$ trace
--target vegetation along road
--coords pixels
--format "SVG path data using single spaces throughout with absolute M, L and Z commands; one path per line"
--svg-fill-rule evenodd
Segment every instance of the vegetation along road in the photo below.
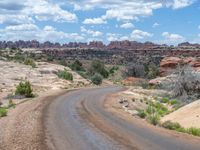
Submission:
M 123 90 L 122 88 L 116 87 L 103 87 L 105 88 L 82 89 L 83 90 L 72 91 L 61 96 L 53 101 L 46 109 L 43 117 L 45 117 L 44 124 L 47 150 L 48 149 L 67 150 L 65 149 L 74 150 L 132 150 L 136 149 L 143 150 L 199 150 L 200 148 L 199 139 L 189 135 L 173 132 L 163 129 L 142 123 L 142 121 L 137 121 L 133 119 L 123 118 L 118 114 L 114 112 L 107 109 L 104 104 L 106 97 L 110 94 Z

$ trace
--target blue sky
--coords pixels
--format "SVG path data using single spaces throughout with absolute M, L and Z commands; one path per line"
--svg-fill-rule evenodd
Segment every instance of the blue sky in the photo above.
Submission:
M 72 41 L 83 42 L 87 42 L 95 40 L 99 40 L 105 43 L 115 40 L 131 40 L 144 42 L 145 41 L 151 41 L 157 43 L 175 44 L 187 41 L 194 43 L 200 43 L 200 0 L 22 0 L 18 1 L 14 0 L 0 0 L 0 40 L 10 40 L 14 41 L 19 40 L 37 40 L 43 42 L 48 40 L 54 42 L 66 43 Z

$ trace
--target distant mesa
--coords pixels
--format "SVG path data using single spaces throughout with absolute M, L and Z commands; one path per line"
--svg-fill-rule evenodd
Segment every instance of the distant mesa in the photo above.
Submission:
M 27 41 L 19 40 L 19 41 L 12 42 L 14 41 L 0 41 L 0 47 L 1 49 L 10 48 L 22 48 L 20 49 L 26 48 L 45 49 L 50 49 L 54 48 L 59 49 L 59 48 L 72 49 L 76 48 L 85 49 L 92 49 L 107 50 L 111 49 L 126 50 L 147 49 L 153 49 L 166 47 L 170 48 L 175 46 L 169 46 L 165 44 L 162 45 L 153 43 L 151 42 L 147 42 L 143 43 L 135 41 L 127 41 L 129 40 L 121 41 L 112 41 L 108 44 L 107 45 L 105 44 L 101 41 L 92 41 L 88 43 L 78 42 L 71 42 L 62 44 L 58 43 L 54 43 L 47 41 L 42 43 L 36 40 Z M 194 49 L 196 48 L 200 48 L 200 44 L 192 44 L 188 42 L 184 42 L 186 43 L 181 43 L 176 47 L 181 48 L 185 48 L 185 47 Z

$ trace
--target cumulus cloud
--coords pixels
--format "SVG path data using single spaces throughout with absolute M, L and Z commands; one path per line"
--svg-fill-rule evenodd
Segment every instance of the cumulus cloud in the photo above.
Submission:
M 51 20 L 57 22 L 73 22 L 77 21 L 77 15 L 61 8 L 59 5 L 60 4 L 53 3 L 52 1 L 44 0 L 39 0 L 35 1 L 29 0 L 22 0 L 18 1 L 14 0 L 1 0 L 0 3 L 0 23 L 9 24 L 13 25 L 14 24 L 33 23 L 34 21 L 32 20 L 36 19 L 40 21 L 44 21 Z
M 92 18 L 88 18 L 84 20 L 83 23 L 84 24 L 105 24 L 108 22 L 106 21 L 101 18 L 96 18 L 90 19 Z
M 181 8 L 186 7 L 194 3 L 196 0 L 173 0 L 172 2 L 168 2 L 168 5 L 172 6 L 174 9 L 178 9 Z
M 34 24 L 20 24 L 22 25 L 18 25 L 8 26 L 3 29 L 0 29 L 0 40 L 10 40 L 14 41 L 21 40 L 31 40 L 36 39 L 42 42 L 47 41 L 57 42 L 58 41 L 63 42 L 68 39 L 75 41 L 80 41 L 84 40 L 84 37 L 76 33 L 66 33 L 61 31 L 57 31 L 56 28 L 55 28 L 51 26 L 46 26 L 42 29 L 39 28 L 39 27 Z
M 182 8 L 191 5 L 196 0 L 170 0 L 166 1 L 160 0 L 130 0 L 108 0 L 83 0 L 79 1 L 71 0 L 70 2 L 73 4 L 75 9 L 82 10 L 89 10 L 97 8 L 105 9 L 106 13 L 104 15 L 97 17 L 100 19 L 106 20 L 107 19 L 127 20 L 136 20 L 140 17 L 144 17 L 149 16 L 153 14 L 153 10 L 158 9 L 164 7 L 170 7 L 174 9 Z
M 106 36 L 107 36 L 107 40 L 110 41 L 115 41 L 120 40 L 121 35 L 119 34 L 111 33 L 107 33 Z
M 44 0 L 37 0 L 40 2 L 35 3 L 35 1 L 29 0 L 27 3 L 30 9 L 26 10 L 25 11 L 29 14 L 33 13 L 37 19 L 41 21 L 52 20 L 58 22 L 73 22 L 77 20 L 77 16 L 74 14 L 62 9 L 61 8 L 58 4 L 54 4 Z
M 119 26 L 122 28 L 127 29 L 134 28 L 134 25 L 131 23 L 125 23 Z
M 133 30 L 133 32 L 131 34 L 127 35 L 123 35 L 116 33 L 107 33 L 107 40 L 110 41 L 114 41 L 119 40 L 117 41 L 130 40 L 141 40 L 139 41 L 144 40 L 148 38 L 150 38 L 154 35 L 151 33 L 140 30 Z
M 134 30 L 131 34 L 131 38 L 134 39 L 143 39 L 146 38 L 151 37 L 154 35 L 151 33 L 140 30 Z
M 151 26 L 154 28 L 158 27 L 159 25 L 160 27 L 160 24 L 156 22 Z
M 167 43 L 174 44 L 179 43 L 185 41 L 185 38 L 182 36 L 178 34 L 175 34 L 167 32 L 163 32 L 162 35 L 165 39 L 163 42 L 163 43 Z
M 0 15 L 0 24 L 12 25 L 27 24 L 36 22 L 30 17 L 25 15 Z
M 82 26 L 81 28 L 81 32 L 85 33 L 92 36 L 93 37 L 98 37 L 103 35 L 103 33 L 99 31 L 95 31 L 88 29 L 86 29 L 86 28 Z

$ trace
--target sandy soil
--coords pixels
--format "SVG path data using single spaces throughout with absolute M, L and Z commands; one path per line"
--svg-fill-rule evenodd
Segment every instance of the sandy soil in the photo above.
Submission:
M 36 98 L 28 101 L 25 103 L 19 105 L 14 109 L 10 111 L 9 110 L 8 116 L 0 119 L 0 149 L 3 150 L 45 150 L 44 143 L 44 137 L 42 129 L 43 129 L 41 121 L 42 121 L 42 111 L 55 96 L 56 95 L 60 95 L 65 91 L 57 90 L 53 90 L 55 91 L 50 91 L 43 94 L 40 98 Z
M 115 102 L 114 100 L 112 106 L 118 109 L 122 109 L 127 112 L 133 115 L 135 115 L 139 112 L 136 111 L 142 109 L 140 110 L 146 109 L 147 105 L 145 100 L 154 100 L 156 96 L 156 98 L 158 98 L 162 97 L 167 94 L 167 92 L 162 90 L 155 90 L 147 89 L 143 89 L 140 87 L 130 87 L 125 90 L 116 94 L 115 95 Z
M 191 127 L 195 127 L 200 128 L 200 100 L 198 100 L 185 106 L 172 113 L 168 115 L 163 118 L 162 119 L 163 122 L 169 120 L 173 122 L 177 122 L 181 124 L 182 126 L 187 128 Z

